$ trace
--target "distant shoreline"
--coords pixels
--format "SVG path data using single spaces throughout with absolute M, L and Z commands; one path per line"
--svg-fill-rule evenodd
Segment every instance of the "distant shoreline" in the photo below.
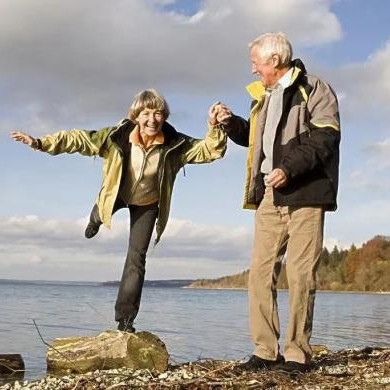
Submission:
M 96 282 L 82 281 L 61 281 L 27 280 L 0 279 L 0 285 L 19 284 L 33 285 L 60 286 L 100 287 L 115 287 L 119 286 L 119 281 Z M 229 290 L 246 291 L 248 288 L 240 287 L 215 287 L 189 286 L 196 280 L 174 279 L 169 280 L 146 280 L 144 287 L 147 288 L 176 288 L 200 290 Z M 351 290 L 325 290 L 317 289 L 317 292 L 331 293 L 362 294 L 390 295 L 390 291 L 373 291 Z M 288 291 L 288 289 L 278 288 L 278 291 Z
M 0 279 L 0 285 L 6 285 L 15 284 L 49 286 L 74 286 L 101 287 L 117 287 L 120 285 L 120 281 L 69 281 L 47 280 L 29 280 L 7 279 Z M 146 287 L 181 287 L 189 285 L 197 280 L 194 279 L 164 279 L 160 280 L 145 280 L 144 285 Z
M 317 289 L 316 292 L 333 293 L 359 294 L 357 293 L 364 294 L 375 294 L 386 295 L 390 295 L 390 291 L 363 291 L 355 290 L 351 291 L 343 290 L 323 290 Z M 223 287 L 196 287 L 184 286 L 183 289 L 187 289 L 208 290 L 247 290 L 247 288 Z M 278 289 L 278 291 L 288 291 L 288 289 Z

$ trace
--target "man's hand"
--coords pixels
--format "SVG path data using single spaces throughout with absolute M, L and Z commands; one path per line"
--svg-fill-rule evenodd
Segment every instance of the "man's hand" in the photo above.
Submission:
M 266 180 L 268 185 L 273 186 L 271 187 L 278 188 L 284 186 L 287 182 L 287 177 L 283 170 L 279 168 L 276 168 L 268 175 Z
M 37 145 L 37 140 L 31 136 L 25 133 L 17 131 L 15 131 L 10 133 L 11 138 L 15 140 L 16 141 L 18 141 L 28 145 L 31 147 L 35 148 Z
M 230 109 L 224 104 L 220 102 L 215 102 L 210 108 L 208 112 L 210 125 L 214 126 L 218 124 L 220 124 L 227 125 L 229 122 L 232 115 L 232 113 Z

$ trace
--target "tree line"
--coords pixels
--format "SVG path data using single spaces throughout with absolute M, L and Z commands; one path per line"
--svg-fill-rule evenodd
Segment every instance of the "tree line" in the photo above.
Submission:
M 378 235 L 364 244 L 358 249 L 353 243 L 349 249 L 341 249 L 336 246 L 331 250 L 324 248 L 321 255 L 316 271 L 317 275 L 317 289 L 322 290 L 345 291 L 387 292 L 390 291 L 390 237 Z M 216 279 L 203 279 L 195 281 L 188 287 L 201 288 L 247 288 L 248 282 L 249 271 L 247 270 L 237 274 L 223 277 Z M 289 260 L 284 258 L 278 283 L 278 288 L 288 289 L 288 281 L 286 275 L 286 262 Z

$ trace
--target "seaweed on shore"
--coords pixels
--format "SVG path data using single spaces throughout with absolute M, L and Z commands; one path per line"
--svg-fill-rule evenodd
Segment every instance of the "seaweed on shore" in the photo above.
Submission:
M 256 371 L 239 373 L 235 368 L 239 362 L 207 359 L 176 365 L 169 366 L 168 371 L 161 373 L 145 370 L 116 369 L 107 371 L 99 370 L 92 373 L 80 375 L 69 375 L 58 378 L 49 376 L 39 381 L 29 382 L 17 382 L 0 387 L 3 390 L 19 389 L 94 390 L 98 389 L 107 390 L 143 389 L 156 390 L 164 389 L 181 390 L 191 390 L 260 389 L 281 390 L 292 389 L 296 390 L 323 389 L 345 390 L 376 389 L 390 389 L 390 348 L 367 347 L 363 349 L 350 349 L 334 352 L 325 349 L 315 355 L 313 370 L 304 374 L 290 375 L 286 373 L 275 371 Z

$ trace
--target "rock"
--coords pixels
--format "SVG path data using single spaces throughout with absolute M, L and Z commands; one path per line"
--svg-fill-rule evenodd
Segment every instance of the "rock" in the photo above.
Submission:
M 21 355 L 19 354 L 0 354 L 0 373 L 3 374 L 8 374 L 13 373 L 16 371 L 24 371 L 25 367 L 24 362 Z
M 24 362 L 20 354 L 0 354 L 0 386 L 8 382 L 12 382 L 16 380 L 24 380 L 25 367 Z
M 14 389 L 17 390 L 21 389 L 22 387 L 18 381 L 15 381 L 14 384 Z
M 59 338 L 54 340 L 47 352 L 47 371 L 50 373 L 60 374 L 65 372 L 84 373 L 102 369 L 116 369 L 121 367 L 125 367 L 133 369 L 154 369 L 161 372 L 167 369 L 169 356 L 164 343 L 155 335 L 149 332 L 142 332 L 132 333 L 108 330 L 96 336 L 88 337 L 77 337 Z
M 318 344 L 317 345 L 313 345 L 311 346 L 313 354 L 314 355 L 318 355 L 327 354 L 331 352 L 326 346 L 327 345 Z

